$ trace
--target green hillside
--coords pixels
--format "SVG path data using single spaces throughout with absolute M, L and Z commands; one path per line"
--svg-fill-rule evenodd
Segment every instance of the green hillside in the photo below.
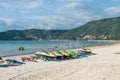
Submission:
M 47 40 L 54 39 L 70 39 L 74 40 L 79 39 L 107 39 L 116 40 L 120 40 L 120 17 L 115 18 L 103 19 L 89 22 L 84 25 L 74 29 L 68 30 L 42 30 L 38 29 L 22 30 L 11 30 L 3 32 L 0 32 L 0 40 L 36 40 L 43 39 Z
M 0 32 L 0 40 L 33 40 L 46 39 L 47 40 L 52 39 L 56 39 L 62 34 L 68 30 L 45 30 L 35 29 L 31 29 L 29 30 L 11 30 L 3 32 Z
M 98 20 L 89 22 L 86 24 L 77 28 L 70 30 L 62 35 L 60 38 L 65 39 L 83 39 L 84 37 L 90 35 L 88 36 L 93 36 L 97 38 L 95 39 L 116 39 L 114 40 L 120 39 L 120 17 L 116 17 L 118 18 L 113 18 Z

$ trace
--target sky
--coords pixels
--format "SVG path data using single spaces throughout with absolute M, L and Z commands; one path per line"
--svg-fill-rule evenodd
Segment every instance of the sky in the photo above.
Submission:
M 20 30 L 27 29 L 65 29 L 72 29 L 80 26 L 83 25 L 88 22 L 93 20 L 97 20 L 105 18 L 118 17 L 120 16 L 120 0 L 0 0 L 0 32 L 1 30 L 20 29 Z M 7 26 L 2 26 L 4 24 Z

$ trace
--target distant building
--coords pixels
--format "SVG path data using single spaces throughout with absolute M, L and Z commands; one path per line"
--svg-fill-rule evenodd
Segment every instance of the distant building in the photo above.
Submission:
M 85 40 L 95 40 L 97 38 L 94 36 L 87 35 L 82 38 Z

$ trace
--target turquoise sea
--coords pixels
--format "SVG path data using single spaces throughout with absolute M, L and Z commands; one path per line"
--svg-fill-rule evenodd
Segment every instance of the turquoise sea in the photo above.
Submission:
M 95 45 L 99 46 L 104 45 L 111 44 L 114 42 L 102 41 L 80 41 L 66 40 L 62 40 L 58 41 L 52 40 L 48 41 L 50 40 L 43 40 L 39 41 L 0 41 L 0 56 L 16 55 L 20 54 L 24 54 L 33 53 L 37 51 L 42 51 L 42 50 L 46 51 L 57 50 L 62 50 L 69 49 L 78 48 L 90 46 L 97 46 Z M 20 51 L 17 49 L 21 46 L 25 48 L 25 49 L 24 51 Z

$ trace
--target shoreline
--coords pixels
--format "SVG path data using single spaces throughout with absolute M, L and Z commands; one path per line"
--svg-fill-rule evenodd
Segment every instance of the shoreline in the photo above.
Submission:
M 86 47 L 93 48 L 107 46 L 114 45 L 120 43 L 120 40 L 88 40 L 91 41 L 106 41 L 104 42 L 108 41 L 113 43 L 103 45 L 99 45 L 91 46 L 83 46 L 79 48 L 74 48 L 66 49 L 68 48 L 64 49 L 60 49 L 59 51 L 68 50 L 77 50 L 75 49 L 80 50 L 78 49 L 82 50 L 81 49 Z M 35 53 L 35 50 L 34 52 L 24 53 L 17 54 L 9 55 L 5 55 L 0 57 L 6 57 L 19 56 L 26 55 L 30 55 Z M 58 50 L 53 50 L 56 51 Z M 22 51 L 21 50 L 21 52 L 22 52 Z
M 19 58 L 18 60 L 22 60 L 20 58 L 23 57 L 27 57 L 34 56 L 35 51 L 34 53 L 32 52 L 30 53 L 23 54 L 25 53 L 21 54 L 12 55 L 0 56 L 4 59 L 9 58 L 15 58 L 16 60 L 16 57 L 20 57 Z M 88 49 L 89 47 L 92 51 L 92 49 L 96 49 L 108 47 L 113 46 L 120 45 L 120 42 L 118 41 L 116 42 L 115 40 L 115 43 L 113 43 L 109 45 L 110 44 L 104 45 L 98 46 L 100 45 L 96 46 L 89 46 Z M 82 48 L 73 48 L 71 49 L 64 49 L 64 50 L 69 51 L 78 51 L 84 49 Z M 63 50 L 59 50 L 62 51 L 63 51 Z M 56 51 L 55 49 L 54 51 Z

